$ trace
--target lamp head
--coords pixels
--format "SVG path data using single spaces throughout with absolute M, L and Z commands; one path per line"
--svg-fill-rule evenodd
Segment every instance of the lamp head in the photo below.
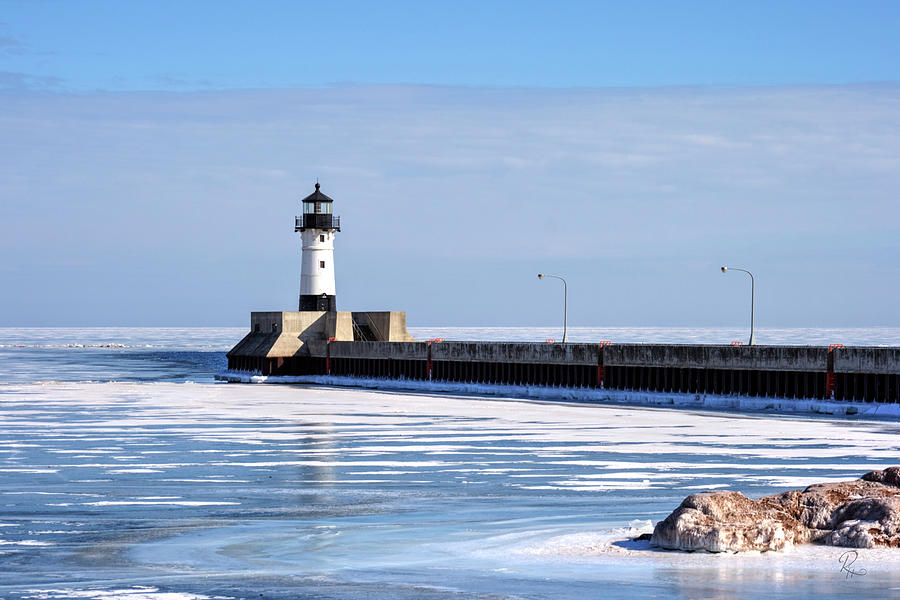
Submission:
M 721 268 L 721 272 L 724 274 L 725 272 L 726 274 L 727 268 L 726 266 L 722 266 Z
M 543 274 L 540 273 L 537 275 L 538 279 L 542 279 L 543 278 Z

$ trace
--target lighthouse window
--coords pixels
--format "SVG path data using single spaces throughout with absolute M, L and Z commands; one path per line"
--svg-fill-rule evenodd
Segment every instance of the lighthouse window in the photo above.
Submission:
M 320 236 L 320 242 L 325 242 L 325 236 L 326 235 L 322 234 Z
M 325 261 L 321 261 L 319 262 L 319 266 L 322 270 L 323 269 L 325 268 Z

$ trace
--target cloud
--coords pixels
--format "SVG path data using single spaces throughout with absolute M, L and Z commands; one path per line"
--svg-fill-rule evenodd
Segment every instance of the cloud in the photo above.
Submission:
M 14 36 L 1 33 L 8 25 L 0 21 L 0 56 L 13 56 L 17 57 L 24 56 L 49 56 L 57 54 L 51 51 L 36 51 L 27 44 Z
M 404 281 L 419 290 L 441 287 L 429 277 L 462 282 L 476 270 L 492 274 L 477 285 L 488 302 L 539 265 L 555 265 L 583 278 L 569 283 L 611 308 L 618 323 L 637 323 L 635 294 L 656 294 L 656 284 L 682 289 L 688 283 L 670 275 L 684 269 L 700 281 L 726 261 L 761 269 L 760 281 L 788 290 L 786 314 L 811 319 L 831 315 L 828 301 L 807 316 L 802 307 L 802 294 L 829 293 L 841 307 L 855 303 L 865 313 L 846 322 L 896 323 L 897 314 L 888 299 L 900 293 L 900 275 L 892 261 L 900 249 L 900 135 L 900 85 L 875 85 L 748 88 L 510 89 L 362 85 L 317 89 L 172 93 L 62 94 L 7 93 L 0 97 L 0 122 L 6 142 L 1 148 L 0 251 L 39 272 L 61 255 L 106 269 L 131 282 L 143 268 L 162 279 L 160 264 L 170 264 L 176 277 L 203 268 L 224 288 L 211 295 L 244 314 L 251 293 L 227 275 L 237 269 L 273 298 L 293 298 L 298 257 L 290 219 L 317 176 L 343 216 L 339 282 L 350 296 L 385 299 Z M 452 288 L 435 298 L 414 290 L 402 295 L 409 309 L 437 315 L 456 310 L 462 323 L 474 323 L 479 308 L 465 305 L 473 290 Z M 683 322 L 724 314 L 713 305 L 690 303 L 667 292 L 663 322 Z M 20 73 L 0 77 L 8 90 L 33 88 L 36 84 Z M 531 313 L 515 308 L 503 313 L 511 322 L 527 323 Z M 588 324 L 592 305 L 574 303 Z M 614 291 L 632 288 L 631 300 Z
M 59 78 L 55 77 L 30 75 L 25 73 L 0 71 L 0 91 L 14 91 L 18 92 L 56 90 L 62 86 L 63 81 Z
M 13 55 L 21 55 L 26 53 L 25 45 L 14 38 L 9 36 L 0 35 L 0 54 Z
M 193 90 L 210 89 L 218 87 L 214 81 L 204 78 L 187 78 L 169 74 L 160 74 L 150 78 L 150 81 L 156 86 L 160 86 L 165 89 L 170 90 L 188 89 Z

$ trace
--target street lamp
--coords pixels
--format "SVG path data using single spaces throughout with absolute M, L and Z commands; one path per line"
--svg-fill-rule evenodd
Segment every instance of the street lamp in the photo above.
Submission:
M 755 284 L 754 276 L 749 270 L 741 268 L 721 266 L 721 271 L 724 275 L 730 268 L 732 270 L 745 272 L 750 276 L 751 282 L 751 321 L 749 345 L 755 345 L 754 336 L 754 306 Z
M 538 279 L 542 279 L 546 277 L 558 279 L 563 282 L 564 288 L 564 324 L 563 343 L 568 343 L 567 334 L 567 285 L 566 280 L 562 277 L 555 275 L 548 274 L 544 274 L 538 273 Z

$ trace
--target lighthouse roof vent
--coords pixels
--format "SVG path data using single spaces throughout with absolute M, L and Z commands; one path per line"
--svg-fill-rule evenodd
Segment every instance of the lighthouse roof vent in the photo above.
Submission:
M 320 191 L 320 184 L 317 182 L 315 185 L 315 191 L 301 201 L 305 203 L 326 202 L 330 203 L 334 200 Z

